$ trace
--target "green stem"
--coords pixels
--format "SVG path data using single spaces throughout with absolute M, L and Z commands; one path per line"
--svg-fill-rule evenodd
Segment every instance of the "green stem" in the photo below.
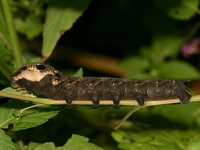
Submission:
M 46 104 L 35 104 L 37 105 L 33 105 L 20 110 L 18 113 L 19 114 L 14 114 L 14 116 L 17 116 L 15 117 L 20 118 L 22 113 L 27 110 L 33 108 L 45 105 Z
M 193 38 L 195 34 L 196 34 L 200 27 L 200 21 L 196 22 L 191 28 L 189 33 L 186 37 L 186 41 L 191 40 L 192 36 Z
M 31 101 L 35 103 L 39 103 L 39 104 L 31 106 L 21 110 L 21 111 L 18 116 L 20 116 L 20 115 L 24 110 L 39 106 L 46 104 L 49 105 L 66 105 L 66 101 L 64 100 L 56 100 L 45 98 L 38 98 L 31 95 L 22 95 L 18 92 L 17 94 L 9 93 L 8 91 L 12 92 L 13 89 L 10 88 L 10 87 L 0 91 L 0 96 L 3 97 L 7 97 L 15 99 L 17 99 L 25 101 Z M 116 131 L 120 126 L 121 126 L 123 122 L 135 112 L 142 108 L 150 106 L 162 105 L 169 104 L 180 103 L 180 99 L 178 98 L 174 99 L 164 100 L 157 100 L 145 101 L 145 106 L 142 107 L 138 105 L 137 101 L 135 100 L 122 100 L 120 101 L 120 105 L 134 106 L 127 114 L 119 123 L 115 128 Z M 91 105 L 93 104 L 91 100 L 75 100 L 71 102 L 74 105 Z M 100 105 L 113 105 L 113 101 L 111 100 L 101 100 L 100 103 Z M 191 97 L 190 102 L 199 102 L 200 100 L 200 95 L 195 95 Z
M 117 130 L 123 123 L 124 122 L 135 112 L 142 108 L 142 107 L 138 105 L 139 106 L 132 107 L 132 108 L 124 117 L 114 129 Z
M 10 78 L 10 74 L 11 76 L 12 71 L 6 63 L 1 59 L 0 60 L 0 69 L 1 71 L 9 81 Z
M 15 99 L 18 99 L 24 101 L 31 101 L 37 103 L 51 105 L 66 105 L 66 101 L 64 100 L 54 100 L 47 98 L 41 98 L 35 97 L 31 95 L 21 95 L 20 92 L 15 92 L 18 94 L 10 93 L 14 91 L 15 90 L 10 88 L 12 87 L 7 87 L 9 88 L 4 89 L 1 91 L 0 92 L 0 96 L 3 97 L 7 97 Z M 151 100 L 145 101 L 145 107 L 151 106 L 162 105 L 171 104 L 180 103 L 180 99 L 178 98 L 174 98 L 176 99 L 158 100 Z M 121 100 L 120 103 L 120 105 L 129 106 L 138 106 L 138 104 L 136 100 Z M 75 100 L 71 102 L 73 103 L 71 104 L 76 105 L 91 105 L 94 103 L 90 100 Z M 113 105 L 113 101 L 111 100 L 101 100 L 100 103 L 100 105 Z M 195 95 L 191 97 L 190 102 L 200 102 L 200 95 Z
M 22 57 L 21 52 L 19 46 L 18 40 L 17 33 L 15 29 L 12 15 L 11 10 L 9 3 L 9 0 L 1 0 L 2 4 L 3 12 L 4 10 L 5 19 L 8 30 L 9 35 L 10 37 L 10 41 L 14 54 L 15 60 L 18 68 L 19 67 L 22 65 Z

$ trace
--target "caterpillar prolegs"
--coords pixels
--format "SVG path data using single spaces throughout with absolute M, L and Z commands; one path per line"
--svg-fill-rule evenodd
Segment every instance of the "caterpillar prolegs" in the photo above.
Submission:
M 19 90 L 22 90 L 28 93 L 32 93 L 38 96 L 42 96 L 50 98 L 56 100 L 66 100 L 67 105 L 71 105 L 73 100 L 91 100 L 93 103 L 92 107 L 97 108 L 101 100 L 113 100 L 113 108 L 118 108 L 121 106 L 119 104 L 121 100 L 131 100 L 136 99 L 139 105 L 142 106 L 144 105 L 144 101 L 149 100 L 163 100 L 168 99 L 179 98 L 181 103 L 184 104 L 188 103 L 191 97 L 191 94 L 182 81 L 176 80 L 145 80 L 127 79 L 107 77 L 69 77 L 64 75 L 60 72 L 54 68 L 46 64 L 40 63 L 31 63 L 24 65 L 11 75 L 10 80 L 11 86 Z

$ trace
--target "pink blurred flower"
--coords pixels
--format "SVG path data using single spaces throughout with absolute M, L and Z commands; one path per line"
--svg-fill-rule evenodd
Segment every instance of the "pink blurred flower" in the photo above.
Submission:
M 184 57 L 186 58 L 190 56 L 190 55 L 199 54 L 200 52 L 200 38 L 195 38 L 187 42 L 182 46 L 182 50 L 181 50 Z

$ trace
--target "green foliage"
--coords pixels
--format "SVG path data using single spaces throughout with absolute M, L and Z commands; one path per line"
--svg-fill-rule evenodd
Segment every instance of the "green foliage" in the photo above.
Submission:
M 186 131 L 180 130 L 152 130 L 148 131 L 149 130 L 145 131 L 134 132 L 128 131 L 130 132 L 122 131 L 116 131 L 112 133 L 113 138 L 120 144 L 118 145 L 120 149 L 129 150 L 135 149 L 146 150 L 147 148 L 151 150 L 178 150 L 189 149 L 196 150 L 200 148 L 200 137 L 197 131 L 195 130 L 190 130 Z
M 58 111 L 57 109 L 56 111 L 56 107 L 51 106 L 53 107 L 48 106 L 33 108 L 35 109 L 27 109 L 29 107 L 32 105 L 30 104 L 14 100 L 10 101 L 5 104 L 1 105 L 0 112 L 1 116 L 0 121 L 0 128 L 8 128 L 8 125 L 13 124 L 13 131 L 21 130 L 29 128 L 35 127 L 44 123 L 56 115 L 57 115 Z M 23 112 L 20 112 L 24 109 L 26 109 L 28 110 L 24 110 Z
M 84 68 L 77 69 L 77 64 L 82 68 L 85 64 L 84 54 L 92 54 L 91 56 L 99 54 L 118 57 L 118 64 L 112 68 L 107 68 L 107 66 L 96 66 L 95 70 L 102 68 L 112 71 L 116 69 L 124 69 L 128 74 L 123 73 L 124 77 L 128 77 L 140 79 L 160 79 L 164 78 L 186 80 L 200 80 L 199 56 L 200 50 L 199 45 L 188 45 L 188 51 L 186 56 L 183 55 L 183 46 L 188 40 L 192 40 L 198 36 L 200 25 L 198 18 L 200 13 L 199 8 L 199 0 L 157 0 L 149 1 L 143 0 L 139 1 L 135 0 L 96 1 L 86 0 L 81 1 L 75 0 L 2 0 L 0 3 L 0 82 L 1 92 L 15 96 L 23 101 L 12 99 L 5 102 L 3 96 L 0 100 L 0 149 L 32 149 L 36 150 L 45 149 L 88 149 L 106 149 L 110 150 L 119 149 L 147 149 L 151 150 L 158 149 L 188 149 L 195 150 L 200 149 L 200 140 L 199 133 L 200 121 L 199 112 L 200 114 L 199 104 L 157 106 L 143 109 L 137 112 L 126 121 L 122 125 L 119 131 L 113 131 L 114 127 L 127 112 L 131 108 L 122 106 L 119 110 L 115 110 L 110 106 L 102 106 L 95 110 L 87 106 L 77 106 L 70 109 L 60 106 L 41 105 L 37 103 L 46 101 L 48 105 L 53 100 L 38 98 L 28 94 L 23 95 L 10 87 L 9 78 L 13 71 L 25 63 L 32 62 L 42 62 L 45 60 L 53 66 L 57 67 L 67 73 L 71 70 L 78 70 L 73 76 L 82 77 Z M 107 64 L 107 60 L 101 60 L 95 59 L 95 63 L 89 62 L 90 67 L 96 64 Z M 73 68 L 67 64 L 67 62 L 74 64 Z M 77 47 L 79 51 L 75 49 L 70 50 L 70 47 Z M 90 57 L 87 57 L 87 61 L 90 61 Z M 67 44 L 67 48 L 62 46 Z M 94 75 L 99 75 L 96 71 Z M 58 50 L 61 46 L 62 51 Z M 100 145 L 102 148 L 95 146 Z
M 197 11 L 198 11 L 199 1 L 197 0 L 175 0 L 177 1 L 171 0 L 154 0 L 154 2 L 158 8 L 159 8 L 163 11 L 168 15 L 174 18 L 175 19 L 183 20 L 187 20 L 194 16 Z
M 173 79 L 173 78 L 185 80 L 183 79 L 190 79 L 192 80 L 199 79 L 200 75 L 198 70 L 192 66 L 187 63 L 179 61 L 169 61 L 169 62 L 161 64 L 159 67 L 160 67 L 160 73 L 163 78 L 168 78 Z
M 199 71 L 191 65 L 182 61 L 173 60 L 165 62 L 156 63 L 152 63 L 144 58 L 134 57 L 135 58 L 130 58 L 126 59 L 123 61 L 121 61 L 119 65 L 124 68 L 129 69 L 129 75 L 126 77 L 129 77 L 139 79 L 150 79 L 148 78 L 156 79 L 160 78 L 169 79 L 178 79 L 185 80 L 190 79 L 192 80 L 199 79 L 200 75 Z M 137 66 L 133 68 L 132 66 Z M 140 61 L 139 65 L 138 62 L 138 61 Z
M 71 139 L 69 139 L 67 143 L 62 147 L 65 149 L 70 149 L 68 150 L 72 149 L 70 150 L 74 149 L 87 150 L 102 150 L 102 149 L 93 144 L 88 142 L 89 140 L 90 139 L 77 135 L 72 135 Z M 76 142 L 79 141 L 79 143 Z
M 181 124 L 186 126 L 190 126 L 199 125 L 197 120 L 200 118 L 197 115 L 200 110 L 199 105 L 194 103 L 193 104 L 172 106 L 168 106 L 162 107 L 164 106 L 155 107 L 152 111 L 151 113 L 155 115 L 161 114 L 163 117 L 174 123 Z M 177 113 L 174 113 L 175 112 Z
M 144 149 L 147 147 L 152 150 L 157 149 L 163 150 L 166 149 L 190 149 L 190 148 L 195 150 L 200 148 L 199 142 L 200 138 L 199 133 L 199 116 L 198 118 L 199 110 L 199 104 L 193 103 L 194 104 L 183 105 L 163 106 L 159 106 L 147 109 L 144 109 L 138 112 L 137 111 L 137 115 L 132 117 L 132 127 L 129 129 L 130 131 L 123 130 L 115 131 L 112 134 L 113 138 L 118 142 L 118 147 L 121 149 Z
M 66 31 L 70 29 L 75 21 L 81 16 L 84 11 L 88 6 L 90 4 L 90 0 L 86 0 L 82 1 L 76 0 L 70 1 L 72 0 L 64 0 L 66 1 L 61 0 L 57 1 L 51 0 L 49 4 L 49 6 L 47 10 L 46 22 L 43 33 L 43 37 L 44 41 L 43 40 L 42 54 L 44 58 L 48 58 L 51 54 L 58 40 Z
M 83 71 L 81 67 L 73 76 L 76 77 L 82 77 L 83 75 Z
M 25 34 L 28 39 L 31 40 L 40 35 L 42 31 L 42 25 L 40 21 L 35 15 L 31 14 L 29 16 L 28 14 L 25 20 L 20 19 L 22 18 L 17 18 L 15 21 L 16 27 L 19 32 L 19 33 L 24 34 Z
M 52 150 L 77 150 L 75 149 L 84 150 L 101 150 L 103 149 L 89 142 L 88 143 L 89 139 L 83 136 L 81 136 L 73 134 L 71 138 L 62 146 L 57 146 L 57 148 L 53 142 L 47 142 L 42 144 L 33 142 L 30 142 L 27 146 L 23 147 L 27 150 L 47 150 L 45 149 Z M 1 139 L 0 143 L 1 145 L 1 149 L 3 149 L 16 150 L 17 148 L 13 142 L 12 144 L 10 137 L 6 135 L 4 131 L 2 130 L 0 130 L 0 135 Z M 79 141 L 78 143 L 76 142 Z
M 12 142 L 10 137 L 7 135 L 5 133 L 1 128 L 0 131 L 0 138 L 1 138 L 0 142 L 0 146 L 2 150 L 4 149 L 15 150 L 17 149 L 16 145 Z
M 39 150 L 47 150 L 45 149 L 52 150 L 77 150 L 75 149 L 82 150 L 103 150 L 97 146 L 93 144 L 88 142 L 89 139 L 82 136 L 76 135 L 74 134 L 67 142 L 64 146 L 60 147 L 62 146 L 56 147 L 53 142 L 48 142 L 43 144 L 35 143 L 31 142 L 27 147 L 27 150 L 32 150 L 30 149 Z M 78 143 L 76 142 L 79 141 Z

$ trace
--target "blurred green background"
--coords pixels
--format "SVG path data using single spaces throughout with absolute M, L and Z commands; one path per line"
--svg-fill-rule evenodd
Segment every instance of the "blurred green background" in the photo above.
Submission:
M 167 79 L 190 80 L 187 85 L 193 94 L 198 95 L 200 92 L 199 88 L 200 84 L 200 37 L 199 32 L 200 24 L 200 20 L 199 0 L 96 0 L 60 0 L 56 1 L 50 0 L 1 0 L 0 15 L 0 85 L 1 89 L 10 86 L 9 82 L 9 78 L 12 72 L 24 64 L 30 62 L 44 62 L 53 66 L 67 75 L 73 75 L 79 68 L 83 68 L 83 76 L 105 76 L 142 79 Z M 78 134 L 89 138 L 91 142 L 105 149 L 145 149 L 149 146 L 149 149 L 196 149 L 200 148 L 199 114 L 200 110 L 199 103 L 197 102 L 186 105 L 177 105 L 157 106 L 143 109 L 132 115 L 122 126 L 118 131 L 113 131 L 114 125 L 129 111 L 130 107 L 124 105 L 120 110 L 115 110 L 110 106 L 101 106 L 97 110 L 92 109 L 88 106 L 76 106 L 70 110 L 65 107 L 58 107 L 59 113 L 54 117 L 42 125 L 29 129 L 8 133 L 12 138 L 14 142 L 19 141 L 23 141 L 24 145 L 28 145 L 31 141 L 41 143 L 52 141 L 57 146 L 61 146 L 70 138 L 72 134 Z M 9 106 L 9 103 L 0 104 L 0 109 Z

